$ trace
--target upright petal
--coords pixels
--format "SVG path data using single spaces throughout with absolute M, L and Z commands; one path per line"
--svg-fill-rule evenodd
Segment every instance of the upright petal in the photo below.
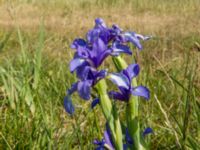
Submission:
M 77 58 L 73 59 L 70 63 L 70 71 L 73 72 L 85 62 L 85 60 L 80 58 Z
M 71 115 L 74 113 L 75 109 L 72 102 L 70 95 L 66 95 L 68 96 L 65 96 L 64 101 L 64 107 L 67 113 L 69 113 Z
M 104 51 L 100 54 L 99 53 L 99 57 L 97 57 L 97 66 L 98 68 L 107 57 L 108 56 L 111 54 L 112 50 L 110 49 L 108 49 Z
M 125 75 L 118 73 L 111 73 L 113 74 L 109 74 L 108 79 L 109 79 L 115 84 L 120 87 L 122 87 L 126 89 L 129 89 L 130 83 L 128 79 Z
M 101 18 L 96 18 L 95 21 L 95 27 L 97 28 L 101 27 L 106 28 L 106 25 L 103 19 Z
M 138 86 L 134 88 L 133 88 L 131 92 L 132 94 L 132 95 L 136 96 L 140 96 L 143 97 L 148 100 L 150 97 L 150 93 L 148 89 L 149 88 L 147 88 L 143 86 Z
M 94 42 L 93 47 L 93 52 L 95 52 L 97 54 L 101 53 L 107 49 L 107 47 L 103 40 L 99 38 Z
M 98 29 L 91 29 L 93 30 L 89 30 L 86 36 L 87 36 L 87 39 L 89 43 L 93 43 L 99 36 L 100 30 Z
M 132 64 L 128 66 L 126 70 L 130 79 L 134 78 L 135 77 L 139 74 L 140 68 L 138 64 Z
M 89 100 L 90 98 L 90 89 L 92 82 L 91 80 L 86 80 L 84 81 L 80 81 L 78 84 L 78 92 L 80 97 L 86 100 Z

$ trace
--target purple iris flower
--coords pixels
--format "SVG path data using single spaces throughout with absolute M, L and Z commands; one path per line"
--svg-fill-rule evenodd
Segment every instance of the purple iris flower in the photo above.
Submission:
M 109 75 L 109 79 L 115 84 L 118 86 L 120 92 L 117 92 L 113 91 L 109 92 L 109 94 L 110 98 L 111 98 L 123 101 L 128 101 L 131 95 L 144 97 L 144 98 L 148 100 L 150 97 L 150 93 L 148 89 L 146 87 L 142 86 L 133 87 L 131 84 L 132 83 L 132 79 L 138 75 L 140 70 L 140 69 L 138 64 L 131 64 L 124 70 L 123 70 L 119 73 L 112 73 Z
M 70 70 L 73 74 L 75 71 L 79 81 L 75 83 L 70 87 L 72 88 L 67 91 L 67 95 L 64 100 L 64 105 L 67 112 L 71 114 L 74 112 L 74 107 L 70 97 L 76 90 L 80 97 L 86 100 L 90 100 L 91 87 L 93 87 L 98 81 L 106 76 L 107 72 L 106 70 L 98 70 L 98 68 L 102 63 L 109 55 L 116 56 L 121 53 L 125 53 L 131 55 L 132 53 L 127 43 L 132 42 L 138 49 L 142 49 L 140 42 L 140 40 L 147 40 L 149 36 L 144 36 L 137 34 L 133 32 L 125 32 L 116 25 L 114 25 L 110 28 L 107 27 L 105 23 L 100 17 L 95 20 L 95 27 L 87 33 L 86 40 L 79 38 L 74 40 L 71 46 L 72 49 L 75 49 L 74 59 L 70 63 Z M 138 87 L 135 89 L 132 88 L 131 92 L 137 94 L 142 91 L 142 87 Z M 124 91 L 122 95 L 125 96 L 126 88 L 120 87 L 121 90 Z M 125 97 L 127 98 L 128 93 Z M 114 77 L 114 74 L 111 76 Z
M 99 141 L 100 140 L 95 139 L 93 142 L 93 144 L 98 145 L 96 148 L 96 150 L 104 150 L 105 148 L 106 147 L 111 150 L 115 150 L 114 145 L 112 141 L 111 133 L 109 128 L 107 123 L 106 125 L 106 130 L 104 131 L 104 135 L 103 139 Z M 130 147 L 134 144 L 133 140 L 128 132 L 128 130 L 126 127 L 125 134 L 125 140 L 123 145 L 123 149 L 126 150 L 130 148 L 132 148 Z
M 126 44 L 130 42 L 131 43 L 135 46 L 140 50 L 142 49 L 142 46 L 140 42 L 142 40 L 147 40 L 151 38 L 151 36 L 144 36 L 140 34 L 136 34 L 135 32 L 124 32 L 119 26 L 114 24 L 111 28 L 108 28 L 103 20 L 104 19 L 98 18 L 95 21 L 95 27 L 87 33 L 87 38 L 88 42 L 93 43 L 96 39 L 100 38 L 101 39 L 107 44 L 109 44 L 111 41 L 112 45 L 114 43 Z
M 95 149 L 98 150 L 104 150 L 105 146 L 106 147 L 110 150 L 115 150 L 114 147 L 113 140 L 112 142 L 111 132 L 109 127 L 107 123 L 106 124 L 106 130 L 104 132 L 104 138 L 100 141 L 99 142 L 96 138 L 93 142 L 93 144 L 97 145 L 99 146 Z
M 93 144 L 98 145 L 96 149 L 94 150 L 104 150 L 105 146 L 106 147 L 110 150 L 115 150 L 112 142 L 111 134 L 109 130 L 106 130 L 104 133 L 104 138 L 100 141 L 99 142 L 96 138 L 93 142 Z
M 104 150 L 105 148 L 106 147 L 111 150 L 115 150 L 112 140 L 111 134 L 109 129 L 108 126 L 104 132 L 104 138 L 101 140 L 100 141 L 96 139 L 93 142 L 93 144 L 98 145 L 95 150 Z M 123 144 L 123 149 L 126 150 L 130 149 L 134 144 L 134 142 L 132 138 L 128 132 L 128 131 L 127 127 L 125 130 L 125 144 Z M 152 133 L 153 131 L 152 129 L 148 127 L 149 128 L 146 128 L 142 135 L 143 135 L 143 138 L 148 134 Z
M 98 68 L 106 58 L 110 55 L 114 55 L 122 53 L 126 53 L 130 55 L 132 54 L 132 53 L 129 47 L 125 45 L 118 43 L 111 45 L 111 46 L 106 44 L 101 38 L 97 38 L 92 44 L 86 42 L 85 40 L 81 39 L 76 39 L 73 43 L 71 47 L 76 49 L 76 52 L 74 58 L 70 63 L 70 71 L 72 72 L 78 68 L 78 67 L 83 66 L 90 65 L 91 67 Z

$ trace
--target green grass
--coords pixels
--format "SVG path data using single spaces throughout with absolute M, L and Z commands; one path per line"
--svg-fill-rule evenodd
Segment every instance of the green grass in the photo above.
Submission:
M 199 16 L 197 9 L 199 4 L 199 0 L 183 0 L 171 1 L 153 0 L 147 3 L 145 0 L 129 0 L 123 1 L 111 0 L 99 1 L 86 0 L 74 1 L 70 0 L 66 1 L 62 0 L 56 1 L 19 0 L 11 3 L 3 1 L 0 12 L 6 12 L 1 16 L 5 22 L 9 20 L 6 9 L 4 11 L 4 6 L 11 10 L 15 23 L 11 26 L 3 24 L 0 20 L 0 116 L 0 149 L 93 149 L 92 141 L 96 138 L 101 139 L 105 121 L 99 107 L 93 111 L 90 108 L 90 102 L 86 102 L 82 100 L 75 94 L 73 98 L 77 108 L 76 115 L 72 118 L 65 113 L 63 106 L 63 98 L 67 89 L 76 79 L 74 75 L 70 74 L 68 64 L 73 55 L 73 51 L 69 49 L 69 45 L 75 37 L 83 37 L 85 32 L 92 27 L 94 18 L 100 16 L 104 18 L 108 24 L 116 23 L 123 28 L 128 29 L 132 29 L 138 32 L 156 35 L 153 39 L 144 43 L 144 49 L 136 59 L 141 65 L 142 70 L 138 80 L 139 83 L 148 86 L 151 92 L 151 98 L 148 102 L 141 100 L 140 106 L 141 126 L 143 128 L 149 126 L 154 129 L 154 134 L 148 137 L 151 149 L 192 149 L 196 150 L 200 149 L 200 54 L 198 45 L 200 41 L 198 25 Z M 57 19 L 55 24 L 48 20 L 50 15 Z M 113 70 L 108 59 L 104 66 Z M 122 111 L 124 108 L 120 102 L 117 107 Z M 26 7 L 33 8 L 33 11 L 27 12 Z M 128 114 L 121 114 L 122 118 Z M 67 23 L 62 26 L 63 20 Z M 37 23 L 32 22 L 32 18 Z M 130 58 L 126 60 L 131 62 Z

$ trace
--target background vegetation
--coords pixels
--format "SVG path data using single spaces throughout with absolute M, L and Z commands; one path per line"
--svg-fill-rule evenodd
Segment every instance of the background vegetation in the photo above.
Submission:
M 81 100 L 75 95 L 73 99 L 76 105 L 76 115 L 72 118 L 66 114 L 63 108 L 63 99 L 66 89 L 75 81 L 75 77 L 69 73 L 68 64 L 73 55 L 73 51 L 69 49 L 69 45 L 75 37 L 83 37 L 87 30 L 93 27 L 95 17 L 101 17 L 110 25 L 114 23 L 127 30 L 132 30 L 140 33 L 155 36 L 152 40 L 144 43 L 144 49 L 136 59 L 141 65 L 142 69 L 138 83 L 146 85 L 150 88 L 151 94 L 151 99 L 147 103 L 141 100 L 140 107 L 141 124 L 142 128 L 149 126 L 154 129 L 154 134 L 148 137 L 151 149 L 192 149 L 196 150 L 200 149 L 200 27 L 200 15 L 199 11 L 200 5 L 200 0 L 152 0 L 150 1 L 142 0 L 28 0 L 0 0 L 0 118 L 0 149 L 93 149 L 92 141 L 96 138 L 101 138 L 104 127 L 104 119 L 98 106 L 93 112 L 90 108 L 90 102 L 85 102 Z M 112 69 L 109 60 L 103 65 Z M 119 110 L 123 109 L 122 103 L 119 103 Z

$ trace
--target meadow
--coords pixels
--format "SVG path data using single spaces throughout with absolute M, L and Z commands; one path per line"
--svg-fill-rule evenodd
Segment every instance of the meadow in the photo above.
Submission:
M 76 105 L 76 111 L 75 116 L 71 117 L 65 111 L 63 105 L 63 99 L 67 90 L 76 79 L 75 75 L 71 74 L 69 70 L 69 62 L 73 56 L 73 50 L 70 49 L 70 45 L 75 37 L 84 37 L 87 30 L 94 26 L 94 18 L 99 17 L 104 19 L 108 25 L 117 24 L 123 29 L 135 31 L 138 33 L 154 36 L 151 40 L 143 43 L 144 48 L 137 57 L 137 61 L 141 67 L 141 73 L 138 82 L 145 85 L 150 89 L 151 97 L 148 102 L 140 101 L 140 120 L 142 128 L 150 126 L 155 132 L 147 138 L 150 144 L 150 149 L 169 150 L 187 149 L 200 150 L 200 27 L 200 0 L 194 0 L 117 0 L 12 0 L 0 0 L 0 149 L 75 149 L 94 149 L 92 142 L 95 138 L 101 139 L 105 121 L 99 106 L 93 111 L 90 107 L 90 102 L 81 100 L 77 95 L 73 95 L 73 100 Z M 108 59 L 103 65 L 113 70 Z M 118 109 L 123 110 L 124 109 L 119 102 Z M 122 118 L 127 114 L 122 114 Z

